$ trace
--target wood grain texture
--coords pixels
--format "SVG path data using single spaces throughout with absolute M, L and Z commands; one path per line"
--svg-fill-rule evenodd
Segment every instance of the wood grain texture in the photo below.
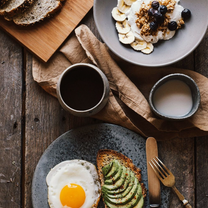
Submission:
M 207 207 L 208 203 L 208 188 L 207 190 L 208 184 L 208 179 L 207 175 L 208 171 L 208 137 L 200 137 L 202 138 L 197 138 L 196 143 L 197 154 L 196 157 L 196 165 L 197 163 L 196 170 L 196 207 L 198 208 L 203 207 Z
M 190 203 L 193 207 L 194 208 L 195 200 L 195 182 L 194 184 L 195 176 L 195 162 L 194 155 L 195 157 L 194 150 L 194 138 L 184 139 L 180 138 L 169 141 L 163 142 L 158 143 L 159 149 L 158 147 L 159 155 L 159 156 L 164 163 L 170 170 L 174 175 L 176 180 L 176 184 L 175 184 L 178 189 Z M 171 196 L 170 208 L 181 208 L 183 207 L 182 203 L 174 192 L 173 193 L 172 191 Z
M 69 130 L 78 127 L 95 123 L 99 123 L 100 121 L 90 118 L 83 118 L 75 117 L 63 110 L 58 102 L 58 100 L 47 93 L 36 83 L 34 81 L 32 77 L 32 55 L 27 54 L 26 81 L 26 112 L 25 116 L 26 120 L 25 133 L 25 180 L 24 185 L 25 189 L 24 198 L 24 208 L 32 208 L 31 199 L 31 187 L 32 177 L 36 166 L 41 156 L 46 148 L 59 136 Z M 89 15 L 83 20 L 83 23 L 95 25 L 91 23 L 88 23 L 92 21 L 92 10 Z M 88 20 L 91 19 L 91 21 Z
M 206 207 L 208 206 L 208 179 L 207 175 L 208 171 L 208 136 L 204 137 L 198 138 L 196 138 L 196 206 L 197 208 Z M 200 73 L 207 77 L 208 77 L 208 58 L 207 60 L 208 54 L 208 30 L 203 40 L 199 46 L 196 50 L 195 62 L 196 70 Z
M 48 60 L 63 42 L 83 18 L 93 5 L 93 0 L 78 0 L 80 1 L 72 0 L 66 0 L 63 7 L 62 7 L 61 11 L 52 18 L 36 24 L 33 26 L 23 27 L 17 26 L 12 22 L 5 21 L 1 16 L 0 23 L 0 27 L 2 28 L 22 44 L 41 59 L 47 63 Z
M 15 208 L 20 208 L 21 198 L 21 139 L 22 137 L 21 132 L 22 110 L 22 48 L 8 36 L 2 32 L 0 32 L 0 46 L 1 50 L 0 55 L 0 97 L 1 101 L 0 114 L 0 208 L 6 208 L 4 207 Z

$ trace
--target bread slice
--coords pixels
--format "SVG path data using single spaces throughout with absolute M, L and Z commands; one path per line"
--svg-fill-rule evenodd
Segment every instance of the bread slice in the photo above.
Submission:
M 108 164 L 115 159 L 119 161 L 121 164 L 127 168 L 131 169 L 132 172 L 134 172 L 135 176 L 139 181 L 141 185 L 142 189 L 142 193 L 143 197 L 146 197 L 146 189 L 143 183 L 142 184 L 141 170 L 133 164 L 132 160 L 121 153 L 117 152 L 113 150 L 103 149 L 104 150 L 99 150 L 97 156 L 97 164 L 98 174 L 101 182 L 101 186 L 105 185 L 104 184 L 104 179 L 102 169 L 104 166 Z M 105 204 L 105 208 L 107 208 L 107 207 Z
M 13 17 L 16 13 L 20 11 L 21 12 L 32 4 L 34 0 L 11 0 L 7 1 L 4 5 L 0 7 L 0 15 L 3 15 L 7 17 L 4 19 L 11 19 L 11 17 Z
M 13 19 L 14 23 L 18 25 L 25 26 L 32 25 L 38 22 L 39 22 L 47 17 L 49 17 L 57 11 L 62 7 L 62 4 L 60 0 L 35 0 L 35 1 L 27 10 L 22 13 L 19 13 L 13 17 Z

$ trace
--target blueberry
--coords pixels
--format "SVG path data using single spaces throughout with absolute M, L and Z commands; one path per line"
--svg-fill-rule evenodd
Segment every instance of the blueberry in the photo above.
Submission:
M 157 18 L 157 22 L 160 24 L 164 23 L 165 18 L 163 17 L 165 16 L 160 16 Z
M 164 22 L 164 17 L 161 13 L 157 12 L 154 16 L 157 22 L 160 24 Z
M 148 15 L 151 16 L 153 16 L 155 12 L 156 11 L 152 8 L 151 7 L 148 11 Z
M 150 29 L 153 31 L 157 30 L 158 26 L 158 23 L 156 22 L 151 22 L 150 25 Z
M 190 18 L 191 16 L 191 11 L 188 9 L 184 9 L 181 14 L 182 18 L 185 20 Z
M 157 18 L 160 14 L 158 10 L 154 10 L 154 17 Z
M 168 23 L 168 28 L 171 32 L 172 31 L 176 30 L 178 25 L 177 26 L 177 22 L 173 21 L 172 21 Z
M 159 7 L 159 2 L 157 1 L 153 1 L 152 4 L 152 8 L 157 10 Z
M 167 12 L 167 7 L 165 5 L 161 5 L 159 8 L 160 13 L 163 15 Z

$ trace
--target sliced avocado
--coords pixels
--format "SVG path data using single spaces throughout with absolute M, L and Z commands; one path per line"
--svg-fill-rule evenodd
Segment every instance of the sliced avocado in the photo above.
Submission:
M 132 200 L 136 194 L 139 187 L 138 185 L 139 183 L 138 179 L 135 177 L 134 183 L 132 188 L 130 192 L 124 197 L 120 198 L 115 198 L 113 199 L 108 197 L 108 194 L 105 194 L 103 195 L 104 199 L 105 200 L 111 203 L 111 204 L 122 205 L 126 204 L 131 201 L 132 201 Z
M 125 182 L 124 183 L 121 187 L 118 188 L 120 189 L 114 190 L 105 190 L 108 194 L 112 195 L 116 195 L 124 192 L 127 188 L 129 184 L 129 183 L 133 183 L 134 181 L 134 173 L 132 172 L 128 169 L 127 169 Z
M 144 199 L 142 195 L 139 201 L 135 207 L 133 208 L 142 208 L 144 204 Z
M 113 175 L 113 177 L 109 179 L 104 181 L 104 184 L 110 185 L 115 184 L 115 182 L 119 180 L 122 174 L 123 170 L 123 166 L 119 165 L 119 169 L 117 173 L 116 173 L 114 177 Z
M 102 190 L 106 189 L 109 190 L 115 190 L 122 186 L 124 184 L 126 177 L 126 169 L 123 165 L 123 170 L 120 178 L 115 184 L 109 185 L 105 185 L 107 184 L 103 185 Z
M 142 194 L 142 190 L 141 186 L 139 186 L 136 194 L 131 201 L 124 205 L 118 205 L 112 204 L 104 199 L 106 204 L 109 208 L 142 208 L 144 203 L 144 200 Z
M 102 187 L 102 194 L 106 205 L 110 208 L 142 208 L 144 203 L 144 200 L 142 194 L 142 188 L 138 180 L 133 172 L 122 165 L 117 160 L 113 160 L 113 161 L 106 166 L 105 166 L 103 170 L 106 175 L 105 174 L 104 180 L 104 184 Z
M 116 199 L 125 197 L 132 189 L 134 184 L 135 180 L 134 174 L 132 173 L 133 176 L 130 178 L 130 182 L 124 191 L 120 193 L 114 194 L 116 193 L 112 194 L 108 193 L 108 197 L 111 198 L 112 198 Z
M 113 162 L 112 167 L 108 173 L 104 178 L 106 180 L 107 180 L 115 176 L 115 175 L 118 171 L 120 166 L 121 166 L 119 162 L 117 160 L 113 160 L 112 164 Z
M 113 164 L 113 162 L 110 162 L 110 163 L 103 167 L 102 170 L 103 175 L 106 176 L 107 174 L 110 170 Z

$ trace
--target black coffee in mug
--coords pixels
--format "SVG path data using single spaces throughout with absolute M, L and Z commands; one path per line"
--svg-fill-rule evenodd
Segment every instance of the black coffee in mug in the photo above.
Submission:
M 91 116 L 99 112 L 105 106 L 108 101 L 109 93 L 110 89 L 108 80 L 104 73 L 100 69 L 94 65 L 86 63 L 79 63 L 70 66 L 64 71 L 62 73 L 59 78 L 57 85 L 57 97 L 62 107 L 67 111 L 76 116 L 84 117 Z
M 71 108 L 75 109 L 76 110 L 85 110 L 90 109 L 97 105 L 101 99 L 103 95 L 104 91 L 104 84 L 102 79 L 98 72 L 93 69 L 93 68 L 86 66 L 80 66 L 75 68 L 74 68 L 66 73 L 64 75 L 61 82 L 60 86 L 60 90 L 63 101 Z

